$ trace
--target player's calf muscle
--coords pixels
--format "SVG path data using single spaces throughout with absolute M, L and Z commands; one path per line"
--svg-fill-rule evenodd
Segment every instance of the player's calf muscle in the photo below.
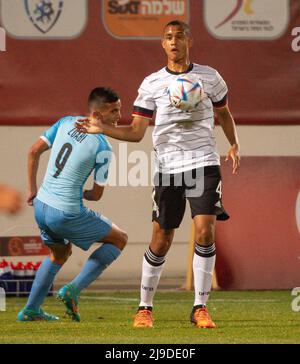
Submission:
M 166 255 L 172 243 L 174 234 L 174 230 L 172 229 L 167 230 L 158 228 L 158 230 L 154 227 L 153 237 L 150 245 L 150 249 L 151 249 L 153 253 L 159 256 L 163 256 Z
M 151 243 L 150 248 L 152 252 L 156 255 L 160 257 L 163 256 L 165 256 L 168 252 L 170 248 L 171 244 L 171 241 L 170 243 L 166 242 L 168 243 L 161 243 L 159 244 L 155 243 Z

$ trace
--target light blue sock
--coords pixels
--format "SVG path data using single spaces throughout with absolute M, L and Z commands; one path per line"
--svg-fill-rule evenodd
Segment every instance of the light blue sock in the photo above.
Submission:
M 93 252 L 87 261 L 82 270 L 77 276 L 70 284 L 76 289 L 79 294 L 81 290 L 87 287 L 100 276 L 103 271 L 115 260 L 118 258 L 122 251 L 115 246 L 111 244 L 104 244 Z
M 46 296 L 47 295 L 56 275 L 62 266 L 52 262 L 48 256 L 43 262 L 39 268 L 36 274 L 34 282 L 25 308 L 38 311 Z

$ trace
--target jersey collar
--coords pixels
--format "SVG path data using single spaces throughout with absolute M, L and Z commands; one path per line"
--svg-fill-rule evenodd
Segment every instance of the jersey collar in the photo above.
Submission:
M 185 74 L 191 72 L 193 70 L 193 66 L 194 66 L 192 62 L 189 66 L 189 68 L 184 72 L 175 72 L 171 70 L 167 67 L 165 68 L 168 73 L 175 75 Z

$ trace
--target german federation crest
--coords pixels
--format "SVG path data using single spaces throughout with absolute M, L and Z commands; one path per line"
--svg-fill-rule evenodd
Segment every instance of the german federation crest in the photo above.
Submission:
M 41 33 L 45 34 L 51 30 L 55 25 L 59 19 L 63 10 L 64 2 L 63 0 L 24 0 L 24 4 L 27 16 L 31 22 Z

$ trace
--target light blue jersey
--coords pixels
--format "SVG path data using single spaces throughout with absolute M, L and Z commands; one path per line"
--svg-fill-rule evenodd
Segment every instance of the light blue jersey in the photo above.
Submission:
M 78 213 L 82 211 L 83 207 L 82 196 L 83 198 L 83 187 L 86 181 L 94 169 L 94 182 L 100 185 L 105 185 L 108 177 L 108 170 L 111 159 L 112 149 L 110 144 L 104 135 L 93 135 L 76 132 L 75 121 L 83 117 L 75 117 L 69 116 L 61 119 L 44 133 L 41 137 L 52 149 L 45 177 L 42 185 L 38 193 L 37 198 L 46 204 L 59 210 L 71 213 Z

